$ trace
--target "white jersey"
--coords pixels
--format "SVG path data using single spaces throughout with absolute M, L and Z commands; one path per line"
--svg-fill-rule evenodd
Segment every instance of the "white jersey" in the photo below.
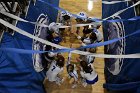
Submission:
M 63 71 L 63 68 L 58 68 L 60 67 L 56 66 L 56 61 L 53 61 L 51 64 L 49 69 L 46 74 L 48 80 L 51 81 L 56 81 L 57 77 L 58 74 Z
M 82 46 L 86 46 L 87 44 L 91 43 L 91 40 L 89 38 L 85 38 L 82 43 Z M 81 40 L 81 36 L 78 35 L 77 37 L 80 41 Z
M 78 73 L 77 73 L 75 64 L 74 63 L 74 68 L 73 72 L 70 72 L 69 75 L 75 79 L 76 82 L 78 79 Z
M 99 42 L 103 39 L 103 35 L 102 34 L 99 30 L 95 29 L 93 30 L 96 35 L 97 39 L 97 42 Z
M 87 80 L 91 81 L 95 79 L 97 76 L 97 74 L 94 69 L 92 65 L 93 64 L 90 64 L 93 70 L 91 73 L 87 73 L 82 70 L 83 71 L 80 71 L 81 76 Z
M 76 82 L 78 79 L 78 75 L 77 71 L 73 70 L 75 71 L 69 73 L 69 75 L 75 79 Z

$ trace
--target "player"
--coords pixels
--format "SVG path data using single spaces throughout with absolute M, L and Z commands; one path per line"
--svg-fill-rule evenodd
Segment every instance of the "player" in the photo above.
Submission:
M 101 42 L 103 38 L 103 36 L 100 31 L 95 28 L 94 28 L 92 32 L 86 37 L 84 37 L 78 36 L 78 39 L 82 41 L 79 42 L 81 42 L 81 46 L 84 46 L 98 42 Z M 85 56 L 80 55 L 79 59 L 82 61 L 86 61 L 88 63 L 93 63 L 95 58 L 95 57 L 89 55 Z M 96 53 L 97 49 L 98 48 L 91 48 L 87 49 L 80 49 L 83 51 L 87 51 L 92 53 Z
M 64 25 L 71 26 L 71 14 L 67 11 L 63 11 L 60 13 L 59 22 L 60 23 L 62 23 Z
M 90 17 L 87 19 L 87 23 L 92 23 L 93 25 L 86 26 L 86 29 L 83 29 L 83 33 L 84 35 L 82 37 L 78 35 L 77 38 L 80 40 L 81 39 L 83 43 L 81 44 L 84 46 L 88 44 L 96 43 L 97 42 L 101 42 L 103 38 L 103 36 L 101 32 L 100 33 L 99 29 L 101 25 L 99 22 L 95 22 L 95 20 L 94 22 L 95 18 Z
M 67 71 L 70 79 L 71 79 L 73 86 L 72 84 L 72 88 L 75 88 L 77 86 L 78 80 L 78 74 L 76 69 L 76 65 L 75 64 L 71 64 L 70 62 L 71 58 L 71 53 L 69 53 L 69 55 L 67 65 Z
M 59 30 L 60 24 L 58 24 L 54 22 L 53 22 L 49 25 L 49 29 L 48 34 L 46 38 L 46 40 L 48 40 L 50 42 L 57 44 L 59 44 L 62 40 L 60 36 Z M 44 53 L 42 58 L 43 60 L 42 64 L 43 63 L 44 70 L 46 70 L 47 72 L 50 63 L 52 62 L 57 55 L 57 53 L 49 52 L 45 52 L 47 53 Z M 49 45 L 44 45 L 43 49 L 44 51 L 48 51 L 55 50 L 55 48 Z
M 102 34 L 98 29 L 94 28 L 92 32 L 86 37 L 77 36 L 78 39 L 82 41 L 81 45 L 82 43 L 82 46 L 84 46 L 98 42 L 101 42 L 103 39 L 103 35 Z
M 87 85 L 87 84 L 91 84 L 89 85 L 95 84 L 98 80 L 98 76 L 96 72 L 95 71 L 94 67 L 91 65 L 93 64 L 89 64 L 85 61 L 80 61 L 81 70 L 80 73 L 82 78 L 82 82 L 84 83 L 82 83 L 85 88 Z
M 101 24 L 99 22 L 95 22 L 93 18 L 89 17 L 87 20 L 87 23 L 91 23 L 94 25 L 85 26 L 87 27 L 83 29 L 83 36 L 82 37 L 78 35 L 77 38 L 82 40 L 84 42 L 82 44 L 83 46 L 89 44 L 95 43 L 95 41 L 96 41 L 100 42 L 103 38 L 103 36 L 99 30 L 98 29 L 100 28 Z M 94 40 L 97 39 L 99 40 Z
M 102 33 L 99 31 L 99 28 L 100 28 L 101 24 L 99 22 L 96 22 L 94 21 L 95 18 L 89 17 L 88 20 L 89 23 L 93 23 L 93 25 L 90 25 L 88 29 L 91 31 L 90 38 L 93 38 L 94 39 L 94 41 L 97 41 L 95 42 L 96 43 L 96 42 L 101 42 L 103 38 L 103 36 Z M 95 36 L 95 35 L 97 35 Z M 96 39 L 96 40 L 95 40 Z
M 49 28 L 47 39 L 49 41 L 56 44 L 59 44 L 62 40 L 60 36 L 60 32 L 59 27 L 60 29 L 61 24 L 53 22 L 51 23 L 50 24 L 48 28 Z
M 88 16 L 85 12 L 81 12 L 77 14 L 77 18 L 75 19 L 77 23 L 78 24 L 82 24 L 87 23 Z M 87 30 L 88 26 L 84 26 L 83 32 L 83 36 L 88 33 L 90 32 L 84 30 Z M 80 28 L 81 27 L 77 27 L 76 33 L 79 34 Z
M 72 25 L 71 22 L 71 14 L 67 11 L 61 11 L 60 15 L 59 16 L 59 23 L 62 23 L 62 25 L 71 26 Z M 66 40 L 65 36 L 67 33 L 66 31 L 65 33 L 65 28 L 61 28 L 59 29 L 63 38 L 64 42 L 66 42 Z M 69 26 L 68 30 L 71 34 L 71 28 Z
M 67 66 L 67 70 L 70 80 L 71 78 L 72 84 L 72 88 L 75 88 L 77 86 L 78 80 L 78 74 L 76 69 L 76 65 L 74 64 L 68 64 Z
M 65 60 L 63 56 L 61 55 L 57 55 L 56 59 L 51 63 L 50 67 L 46 73 L 46 75 L 47 79 L 51 82 L 56 82 L 56 84 L 61 85 L 60 83 L 63 81 L 60 77 L 59 74 L 63 71 L 64 63 Z
M 92 29 L 96 28 L 100 29 L 98 28 L 102 25 L 98 24 L 92 24 L 94 25 L 84 26 L 83 32 L 83 36 L 81 36 L 83 37 L 79 36 L 79 32 L 80 28 L 78 26 L 76 33 L 77 31 L 77 38 L 82 41 L 81 44 L 83 46 L 87 46 L 85 45 L 96 43 L 94 42 L 98 39 L 97 38 L 99 39 L 100 38 L 98 37 L 103 38 L 100 33 L 101 32 L 97 33 L 98 31 L 98 29 L 95 33 L 95 30 Z M 80 17 L 76 19 L 77 21 L 77 23 L 90 23 L 95 22 L 91 19 L 93 18 L 88 18 L 87 14 L 83 12 L 81 12 L 76 16 L 78 16 Z
M 83 38 L 83 40 L 80 36 L 79 38 L 81 41 L 81 46 L 85 46 L 90 44 L 97 43 L 101 42 L 103 38 L 103 36 L 100 31 L 95 28 L 94 28 L 92 33 L 90 33 L 90 34 L 87 38 Z M 80 59 L 87 62 L 88 63 L 93 63 L 95 58 L 95 57 L 89 55 L 85 56 L 82 56 L 81 54 Z M 98 48 L 91 48 L 87 49 L 82 49 L 83 51 L 87 51 L 92 53 L 96 53 L 97 49 Z
M 101 23 L 100 22 L 96 22 L 96 20 L 100 20 L 99 19 L 92 17 L 88 17 L 87 21 L 88 23 L 92 23 L 93 24 L 89 26 L 89 29 L 93 29 L 94 28 L 99 29 L 101 27 Z

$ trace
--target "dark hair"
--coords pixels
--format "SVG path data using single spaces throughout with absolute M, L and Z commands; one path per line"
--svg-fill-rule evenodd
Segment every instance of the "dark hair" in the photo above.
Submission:
M 89 34 L 93 31 L 90 29 L 85 29 L 84 27 L 83 32 L 85 34 Z
M 89 52 L 94 53 L 96 53 L 96 48 L 91 48 L 90 47 Z
M 59 28 L 59 31 L 64 31 L 66 29 L 64 28 Z
M 100 25 L 95 28 L 98 29 L 102 26 Z
M 97 38 L 96 34 L 93 32 L 92 32 L 90 36 L 90 39 L 93 41 L 95 41 Z
M 65 60 L 63 56 L 61 55 L 57 55 L 56 64 L 56 66 L 57 64 L 60 68 L 64 66 L 64 62 Z
M 75 20 L 78 22 L 84 21 L 80 18 L 76 18 Z
M 91 65 L 90 67 L 86 61 L 80 61 L 80 64 L 83 69 L 86 73 L 90 73 L 94 70 L 91 68 Z
M 63 20 L 69 20 L 70 18 L 70 16 L 66 15 L 62 17 L 65 19 Z
M 73 72 L 74 68 L 74 65 L 72 64 L 68 64 L 67 66 L 67 70 L 68 74 L 69 72 Z M 71 68 L 70 70 L 68 69 Z

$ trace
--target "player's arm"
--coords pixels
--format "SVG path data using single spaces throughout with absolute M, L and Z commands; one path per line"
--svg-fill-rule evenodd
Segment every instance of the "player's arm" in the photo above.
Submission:
M 58 16 L 58 22 L 61 23 L 61 19 L 60 16 L 61 18 L 61 13 L 59 11 Z
M 85 78 L 84 72 L 82 71 L 80 71 L 80 74 L 82 78 Z
M 78 77 L 77 70 L 76 72 L 73 76 L 74 80 L 77 81 L 78 81 Z

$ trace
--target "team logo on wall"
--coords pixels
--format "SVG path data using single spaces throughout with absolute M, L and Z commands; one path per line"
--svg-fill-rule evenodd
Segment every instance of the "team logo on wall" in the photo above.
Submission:
M 42 54 L 34 54 L 32 55 L 34 68 L 37 72 L 39 72 L 43 70 L 42 63 Z M 46 39 L 48 28 L 39 26 L 36 25 L 34 31 L 34 36 L 44 39 Z M 40 23 L 48 25 L 49 21 L 48 16 L 43 14 L 40 14 L 38 18 L 37 19 L 37 23 Z M 36 40 L 33 40 L 32 47 L 33 50 L 43 50 L 44 44 L 43 44 L 40 42 Z
M 108 40 L 111 40 L 117 38 L 124 37 L 125 35 L 125 31 L 123 22 L 112 22 L 114 23 L 109 23 L 108 26 Z M 125 38 L 120 40 L 119 41 L 108 45 L 107 48 L 107 52 L 108 54 L 121 55 L 125 53 L 125 44 L 126 46 L 125 42 Z M 123 65 L 123 58 L 110 58 L 112 59 L 108 59 L 108 61 L 110 65 L 108 67 L 109 72 L 113 74 L 114 75 L 118 75 L 120 72 Z M 117 16 L 113 17 L 113 19 L 121 19 L 121 18 L 120 16 Z
M 138 5 L 134 7 L 134 10 L 135 16 L 140 16 L 140 4 L 138 4 Z M 132 0 L 130 3 L 128 0 L 127 5 L 127 6 L 131 6 L 138 2 L 140 0 Z

